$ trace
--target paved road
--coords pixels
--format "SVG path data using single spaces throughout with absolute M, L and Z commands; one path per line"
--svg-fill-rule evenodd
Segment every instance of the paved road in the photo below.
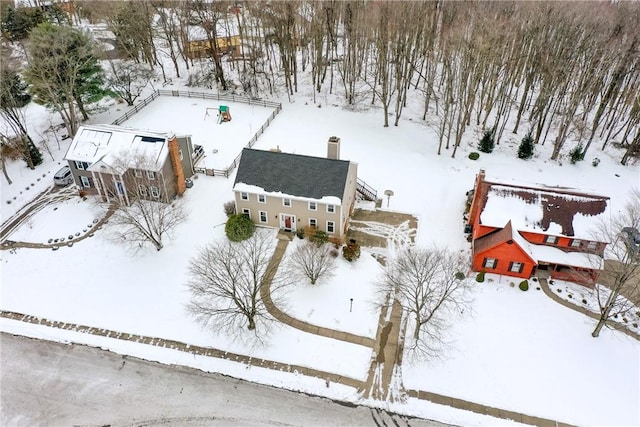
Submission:
M 66 345 L 14 336 L 2 333 L 0 337 L 0 398 L 1 405 L 0 426 L 48 426 L 91 425 L 132 426 L 178 425 L 187 427 L 212 426 L 287 426 L 291 425 L 318 426 L 446 426 L 440 423 L 417 419 L 409 419 L 382 411 L 336 403 L 329 400 L 259 385 L 214 374 L 206 374 L 195 369 L 157 364 L 88 347 L 76 345 Z

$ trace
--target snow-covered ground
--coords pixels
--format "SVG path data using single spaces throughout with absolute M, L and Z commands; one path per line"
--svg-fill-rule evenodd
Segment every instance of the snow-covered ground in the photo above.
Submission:
M 123 126 L 156 131 L 173 132 L 179 135 L 191 135 L 193 143 L 203 146 L 205 157 L 198 163 L 199 167 L 226 169 L 249 141 L 264 124 L 275 109 L 254 104 L 250 105 L 238 102 L 210 100 L 206 99 L 164 96 L 160 96 L 125 122 Z M 218 108 L 222 105 L 228 106 L 232 119 L 228 122 L 218 123 Z M 197 89 L 192 92 L 203 92 Z
M 232 198 L 233 175 L 228 179 L 199 176 L 184 197 L 191 216 L 160 253 L 149 249 L 135 254 L 101 234 L 57 251 L 30 249 L 2 252 L 1 308 L 58 320 L 183 341 L 337 373 L 365 380 L 372 349 L 307 334 L 286 326 L 277 327 L 264 346 L 253 346 L 201 327 L 183 309 L 189 297 L 185 287 L 187 263 L 203 245 L 224 237 L 222 204 Z M 617 331 L 604 330 L 597 340 L 589 336 L 595 322 L 550 300 L 534 288 L 525 293 L 510 286 L 508 278 L 493 277 L 493 281 L 475 285 L 473 310 L 448 333 L 456 344 L 441 360 L 403 365 L 404 385 L 533 415 L 581 425 L 640 425 L 640 344 Z M 619 153 L 596 153 L 602 162 L 594 168 L 589 160 L 572 165 L 548 161 L 550 147 L 536 147 L 536 156 L 531 161 L 516 160 L 514 147 L 522 136 L 508 135 L 493 154 L 482 154 L 476 162 L 466 157 L 475 148 L 477 134 L 469 130 L 454 160 L 448 150 L 436 155 L 437 136 L 409 106 L 399 127 L 382 128 L 380 110 L 346 111 L 324 93 L 321 106 L 302 93 L 291 103 L 283 101 L 283 110 L 259 140 L 255 148 L 268 149 L 279 146 L 282 151 L 325 157 L 327 139 L 334 134 L 342 139 L 341 158 L 359 163 L 359 176 L 379 192 L 394 190 L 389 209 L 416 214 L 420 224 L 416 242 L 420 245 L 434 244 L 469 253 L 469 247 L 461 229 L 465 197 L 480 167 L 492 178 L 571 187 L 611 197 L 611 212 L 619 211 L 627 199 L 629 190 L 640 186 L 639 168 L 618 165 Z M 368 309 L 381 268 L 364 248 L 361 259 L 350 265 L 339 259 L 334 278 L 314 286 L 299 283 L 289 296 L 289 314 L 319 325 L 374 337 L 378 312 Z M 180 363 L 264 383 L 357 402 L 356 390 L 338 386 L 327 388 L 324 381 L 258 368 L 249 369 L 232 362 L 199 358 L 175 351 L 4 320 L 0 322 L 1 330 L 57 340 L 78 341 L 166 363 Z M 202 100 L 175 98 L 171 107 L 161 107 L 164 99 L 143 109 L 123 125 L 196 134 L 195 129 L 231 130 L 235 125 L 232 159 L 272 111 L 261 107 L 231 107 L 232 121 L 221 125 L 203 119 L 205 104 Z M 77 232 L 92 215 L 83 207 L 62 204 L 55 210 L 43 210 L 9 238 L 43 242 L 63 229 Z M 20 161 L 10 165 L 16 183 L 10 187 L 2 180 L 3 220 L 27 200 L 20 187 L 49 180 L 66 149 L 63 144 L 48 163 L 31 172 Z M 493 425 L 498 421 L 409 398 L 406 403 L 389 404 L 393 410 L 465 425 Z M 109 122 L 122 113 L 112 110 L 92 119 L 92 123 Z M 222 157 L 224 145 L 213 140 L 211 150 L 217 148 Z M 16 197 L 11 204 L 4 203 L 8 197 Z M 354 298 L 353 310 L 349 312 L 350 298 Z M 45 173 L 47 180 L 35 180 Z M 39 184 L 26 191 L 35 192 Z

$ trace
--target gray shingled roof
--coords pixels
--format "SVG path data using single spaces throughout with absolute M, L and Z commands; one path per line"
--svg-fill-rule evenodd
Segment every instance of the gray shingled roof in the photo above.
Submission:
M 333 196 L 342 200 L 345 188 L 350 162 L 346 161 L 285 153 L 272 152 L 245 148 L 243 149 L 234 184 L 241 183 L 261 187 L 267 192 L 281 192 L 293 196 L 317 199 L 327 196 Z

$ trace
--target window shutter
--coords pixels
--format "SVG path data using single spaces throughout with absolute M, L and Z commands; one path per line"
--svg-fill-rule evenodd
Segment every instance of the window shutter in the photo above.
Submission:
M 513 265 L 515 263 L 511 262 L 509 264 L 508 271 L 510 271 L 511 273 Z

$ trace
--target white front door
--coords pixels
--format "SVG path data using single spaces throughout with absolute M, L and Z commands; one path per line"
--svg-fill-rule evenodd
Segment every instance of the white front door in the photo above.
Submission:
M 280 228 L 286 231 L 290 231 L 295 232 L 296 230 L 296 219 L 295 215 L 284 214 L 280 214 Z

